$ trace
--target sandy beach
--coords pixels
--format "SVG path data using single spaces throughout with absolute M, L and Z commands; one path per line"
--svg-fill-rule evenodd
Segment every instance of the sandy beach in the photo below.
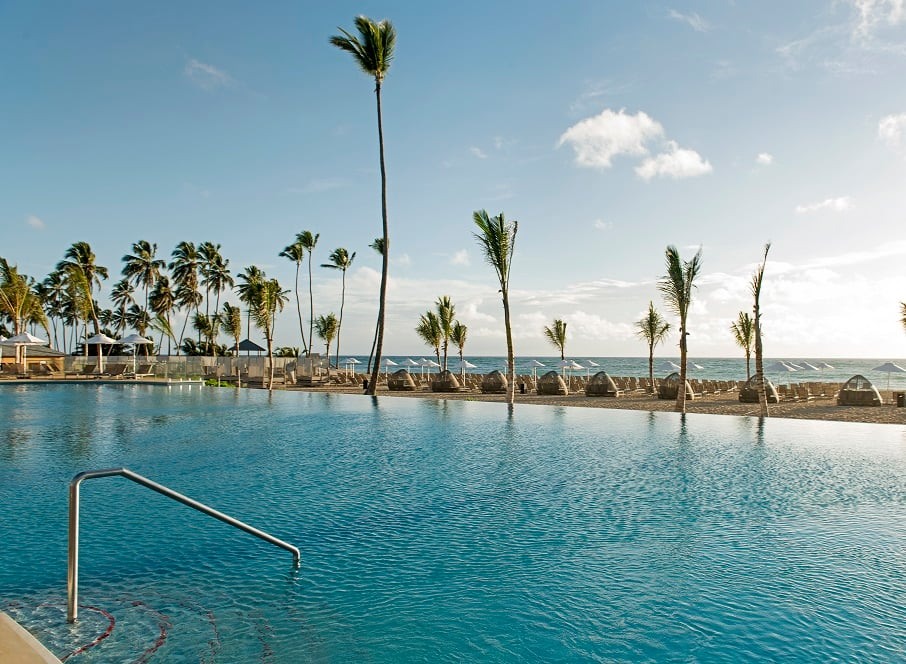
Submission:
M 890 404 L 885 393 L 885 404 L 880 406 L 838 406 L 833 398 L 815 399 L 811 401 L 783 402 L 770 405 L 770 417 L 800 419 L 906 425 L 906 408 L 899 408 Z M 615 398 L 601 397 L 588 397 L 583 393 L 577 393 L 566 396 L 544 396 L 516 393 L 516 405 L 559 406 L 673 412 L 675 404 L 673 400 L 661 400 L 654 396 L 636 393 Z M 758 404 L 740 403 L 736 394 L 732 393 L 713 395 L 687 402 L 687 413 L 720 415 L 759 416 L 760 408 Z M 505 395 L 483 394 L 479 392 L 435 393 L 428 390 L 410 392 L 388 391 L 385 386 L 380 386 L 376 395 L 397 398 L 423 398 L 506 403 Z M 305 387 L 293 386 L 286 389 L 303 391 L 363 394 L 360 388 L 337 386 Z

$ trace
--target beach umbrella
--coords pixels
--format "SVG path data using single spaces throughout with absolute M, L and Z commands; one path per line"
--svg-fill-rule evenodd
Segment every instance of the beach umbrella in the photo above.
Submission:
M 412 367 L 420 366 L 419 362 L 414 360 L 411 358 L 406 358 L 406 360 L 404 360 L 402 364 L 405 366 Z
M 891 362 L 887 362 L 871 370 L 873 371 L 886 372 L 888 376 L 887 383 L 887 391 L 891 390 L 890 389 L 890 373 L 906 373 L 906 369 L 903 368 Z
M 537 370 L 539 367 L 543 367 L 546 365 L 534 359 L 529 363 L 532 368 L 532 374 L 533 380 L 537 380 Z
M 690 366 L 695 370 L 703 370 L 704 368 L 703 366 L 698 364 L 694 362 L 690 362 Z
M 820 365 L 819 365 L 821 369 L 834 369 L 834 366 L 831 365 L 826 362 L 821 362 Z
M 764 372 L 779 374 L 789 374 L 797 371 L 797 369 L 786 363 L 779 361 L 777 361 L 764 368 Z
M 671 361 L 665 361 L 660 365 L 660 369 L 666 371 L 679 371 L 681 368 L 681 366 Z
M 599 364 L 595 362 L 590 360 L 585 360 L 586 363 L 587 377 L 589 377 L 591 368 L 596 368 L 600 366 Z
M 801 363 L 803 370 L 809 370 L 816 371 L 820 370 L 820 368 L 807 362 L 803 361 Z
M 88 338 L 85 343 L 89 345 L 97 345 L 101 347 L 99 350 L 99 363 L 98 367 L 99 373 L 103 373 L 103 362 L 104 358 L 102 345 L 112 345 L 117 343 L 117 340 L 110 337 L 104 333 L 100 333 Z
M 144 345 L 153 344 L 153 341 L 142 337 L 136 334 L 131 334 L 126 337 L 119 339 L 117 343 L 125 345 L 125 344 L 129 344 L 133 345 L 133 376 L 136 371 L 136 353 L 138 345 Z
M 465 369 L 473 369 L 478 367 L 474 364 L 465 359 L 460 362 L 460 370 L 461 376 L 464 376 Z
M 350 368 L 357 364 L 360 364 L 361 362 L 355 358 L 351 357 L 347 357 L 343 362 L 344 363 L 347 376 L 348 376 L 350 372 Z
M 798 370 L 803 370 L 803 367 L 794 363 L 790 362 L 785 362 L 783 363 L 787 365 L 795 370 L 800 371 Z
M 27 332 L 23 332 L 9 338 L 4 341 L 0 342 L 4 345 L 11 346 L 23 346 L 23 366 L 26 366 L 27 354 L 27 346 L 33 346 L 48 345 L 49 342 L 34 336 Z
M 388 378 L 389 378 L 389 368 L 392 366 L 398 366 L 398 364 L 391 359 L 390 358 L 386 358 L 384 359 L 385 369 L 385 373 Z

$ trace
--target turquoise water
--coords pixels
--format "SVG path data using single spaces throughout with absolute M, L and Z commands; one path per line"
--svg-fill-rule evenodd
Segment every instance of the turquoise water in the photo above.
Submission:
M 68 662 L 699 661 L 902 661 L 906 656 L 906 435 L 900 426 L 794 421 L 587 409 L 517 407 L 512 415 L 500 404 L 234 390 L 117 385 L 0 386 L 0 606 L 32 630 L 59 656 L 93 642 L 115 620 L 110 636 Z M 302 566 L 293 573 L 289 554 L 119 478 L 90 479 L 82 488 L 81 615 L 75 628 L 64 622 L 66 550 L 66 488 L 74 472 L 122 465 L 288 540 L 302 550 Z

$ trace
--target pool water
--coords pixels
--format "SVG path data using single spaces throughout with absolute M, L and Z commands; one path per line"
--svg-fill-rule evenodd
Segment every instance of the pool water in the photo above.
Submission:
M 54 653 L 73 662 L 699 661 L 903 661 L 906 656 L 906 433 L 902 427 L 601 410 L 492 404 L 245 390 L 129 385 L 0 386 L 0 606 L 37 635 Z M 80 470 L 124 466 L 300 547 L 303 564 L 294 571 L 290 554 L 121 478 L 91 479 L 82 485 L 80 619 L 74 627 L 65 623 L 67 483 Z

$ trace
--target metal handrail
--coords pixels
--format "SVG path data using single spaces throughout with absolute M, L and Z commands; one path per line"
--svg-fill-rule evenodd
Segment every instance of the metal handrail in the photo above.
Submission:
M 82 480 L 113 476 L 121 476 L 143 486 L 266 541 L 292 553 L 294 567 L 298 567 L 300 562 L 300 553 L 298 548 L 260 530 L 146 478 L 125 468 L 115 468 L 80 472 L 70 481 L 69 494 L 69 527 L 68 550 L 67 595 L 67 623 L 73 623 L 77 617 L 78 583 L 79 510 L 79 488 Z

